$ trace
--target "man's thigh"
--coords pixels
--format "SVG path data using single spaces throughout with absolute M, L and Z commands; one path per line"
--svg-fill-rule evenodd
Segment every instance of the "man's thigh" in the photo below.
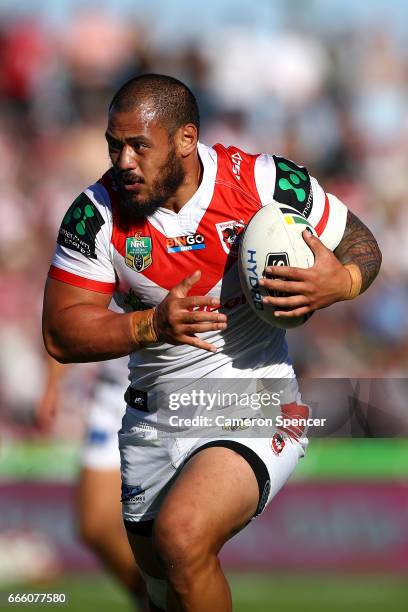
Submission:
M 224 543 L 247 524 L 255 516 L 261 512 L 268 500 L 275 495 L 293 471 L 299 457 L 304 452 L 300 445 L 280 436 L 283 443 L 279 449 L 273 446 L 274 438 L 262 440 L 245 440 L 245 444 L 236 440 L 212 440 L 197 445 L 178 442 L 180 453 L 178 461 L 174 461 L 175 474 L 171 479 L 167 479 L 160 493 L 161 499 L 155 502 L 156 510 L 152 515 L 149 511 L 142 516 L 132 512 L 131 505 L 126 501 L 125 523 L 128 531 L 128 536 L 135 558 L 145 577 L 149 594 L 160 610 L 164 609 L 166 598 L 173 596 L 167 585 L 170 569 L 183 566 L 191 574 L 205 567 L 210 567 Z M 141 471 L 151 469 L 151 463 L 144 463 L 141 455 Z M 190 446 L 189 454 L 183 457 L 183 448 Z M 154 473 L 160 475 L 159 460 Z M 146 462 L 149 450 L 146 446 L 144 456 Z M 138 513 L 142 506 L 135 508 Z
M 192 539 L 198 535 L 210 543 L 210 547 L 218 551 L 226 540 L 248 523 L 255 513 L 259 502 L 259 487 L 253 469 L 245 459 L 233 450 L 222 447 L 210 447 L 200 451 L 189 459 L 169 488 L 155 520 L 142 523 L 138 523 L 138 527 L 151 525 L 151 529 L 146 529 L 146 535 L 138 535 L 138 529 L 128 531 L 128 537 L 141 568 L 153 575 L 162 575 L 162 567 L 154 547 L 154 536 L 158 526 L 166 523 L 170 532 L 178 535 L 181 531 L 187 538 L 190 531 Z
M 186 539 L 191 535 L 192 541 L 197 538 L 206 543 L 211 550 L 217 552 L 230 537 L 248 523 L 255 513 L 259 503 L 259 489 L 257 480 L 252 467 L 243 457 L 233 450 L 223 447 L 210 447 L 197 452 L 183 467 L 178 477 L 170 488 L 164 500 L 155 522 L 155 533 L 163 525 L 171 532 L 176 533 L 182 530 Z

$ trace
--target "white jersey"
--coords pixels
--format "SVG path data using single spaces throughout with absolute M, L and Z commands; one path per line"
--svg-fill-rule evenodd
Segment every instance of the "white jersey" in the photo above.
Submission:
M 284 158 L 267 154 L 250 155 L 234 147 L 224 148 L 221 144 L 210 148 L 200 143 L 199 153 L 204 169 L 202 181 L 197 191 L 178 213 L 161 207 L 148 217 L 124 222 L 110 170 L 76 199 L 65 216 L 60 229 L 57 248 L 49 274 L 53 278 L 83 288 L 114 295 L 116 304 L 128 311 L 141 309 L 159 304 L 176 284 L 197 269 L 202 270 L 202 276 L 189 295 L 211 296 L 220 300 L 220 311 L 228 314 L 227 330 L 206 333 L 200 335 L 219 349 L 216 354 L 184 344 L 155 343 L 135 352 L 130 356 L 130 378 L 133 387 L 149 390 L 163 377 L 201 378 L 206 377 L 229 378 L 284 378 L 294 376 L 288 357 L 284 330 L 269 326 L 254 315 L 244 298 L 240 285 L 237 267 L 238 236 L 258 208 L 277 200 L 294 207 L 307 218 L 325 245 L 333 251 L 339 243 L 345 230 L 347 208 L 334 196 L 327 194 L 307 170 Z

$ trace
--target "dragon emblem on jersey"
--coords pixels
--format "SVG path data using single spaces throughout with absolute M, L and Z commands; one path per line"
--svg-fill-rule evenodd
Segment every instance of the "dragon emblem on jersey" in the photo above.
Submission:
M 229 255 L 236 257 L 238 256 L 239 240 L 239 236 L 242 231 L 245 227 L 244 221 L 233 220 L 215 224 L 222 246 L 225 252 Z
M 150 237 L 140 235 L 140 233 L 136 233 L 134 237 L 128 237 L 126 240 L 126 246 L 125 261 L 127 266 L 138 272 L 142 272 L 152 264 L 152 242 Z

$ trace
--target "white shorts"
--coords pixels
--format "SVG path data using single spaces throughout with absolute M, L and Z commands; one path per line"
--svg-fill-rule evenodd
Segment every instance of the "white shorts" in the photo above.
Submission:
M 267 504 L 278 492 L 292 474 L 300 458 L 304 456 L 307 439 L 298 440 L 276 428 L 271 430 L 269 438 L 239 437 L 227 436 L 214 438 L 160 437 L 152 424 L 143 419 L 143 412 L 128 406 L 119 433 L 119 448 L 121 456 L 122 496 L 123 517 L 127 528 L 137 527 L 137 523 L 154 519 L 160 509 L 164 497 L 188 459 L 196 452 L 206 446 L 223 446 L 231 448 L 243 456 L 253 468 L 259 487 L 259 503 L 255 516 L 261 513 Z
M 118 431 L 121 427 L 124 410 L 124 397 L 125 385 L 116 384 L 99 380 L 95 389 L 95 394 L 88 411 L 85 437 L 81 462 L 83 467 L 93 470 L 120 470 L 120 457 L 118 447 Z

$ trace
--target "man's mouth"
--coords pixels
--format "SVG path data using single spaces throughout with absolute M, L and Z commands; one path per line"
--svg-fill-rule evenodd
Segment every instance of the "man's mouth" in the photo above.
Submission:
M 142 183 L 140 182 L 134 182 L 130 183 L 123 183 L 123 188 L 127 191 L 138 191 L 141 187 Z

